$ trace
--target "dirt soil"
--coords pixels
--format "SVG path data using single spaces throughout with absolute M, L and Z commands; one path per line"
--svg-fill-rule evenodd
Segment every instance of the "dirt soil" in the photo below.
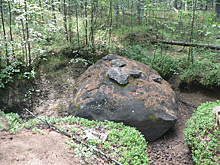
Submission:
M 14 134 L 4 131 L 0 132 L 0 165 L 12 165 L 17 164 L 28 165 L 32 164 L 41 165 L 53 164 L 60 165 L 91 164 L 109 164 L 99 159 L 92 159 L 92 162 L 89 162 L 82 157 L 75 157 L 76 155 L 72 150 L 68 148 L 68 144 L 66 144 L 67 137 L 58 133 L 53 130 L 48 128 L 43 130 L 45 133 L 44 135 L 27 130 L 24 130 L 18 133 Z M 191 104 L 198 107 L 200 104 L 209 101 L 213 101 L 220 99 L 220 95 L 213 97 L 205 95 L 204 93 L 199 91 L 195 92 L 180 92 L 175 83 L 175 79 L 169 83 L 171 84 L 179 99 L 178 103 L 179 105 L 179 118 L 174 128 L 169 131 L 161 138 L 154 142 L 150 142 L 148 152 L 151 158 L 152 164 L 164 165 L 189 164 L 194 164 L 192 160 L 191 154 L 184 140 L 184 135 L 185 123 L 192 115 L 192 113 L 197 109 L 183 103 L 184 102 Z M 72 64 L 65 68 L 60 69 L 53 79 L 47 77 L 47 76 L 43 71 L 41 74 L 38 92 L 35 103 L 33 107 L 33 112 L 38 116 L 51 116 L 56 118 L 66 116 L 68 106 L 72 99 L 72 91 L 76 78 L 85 71 L 87 67 L 83 65 L 83 62 L 78 64 Z M 27 113 L 24 117 L 31 117 Z M 7 121 L 1 120 L 2 123 Z

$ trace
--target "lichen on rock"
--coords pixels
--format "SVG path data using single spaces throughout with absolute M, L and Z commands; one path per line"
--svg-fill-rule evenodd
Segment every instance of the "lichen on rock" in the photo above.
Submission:
M 77 88 L 75 90 L 73 102 L 69 105 L 69 114 L 89 119 L 102 121 L 107 120 L 118 122 L 122 122 L 127 125 L 135 127 L 142 132 L 147 140 L 150 141 L 156 140 L 172 127 L 175 123 L 177 119 L 177 106 L 176 97 L 174 92 L 166 81 L 162 79 L 158 73 L 149 66 L 139 62 L 123 57 L 111 54 L 104 57 L 95 64 L 89 68 L 87 70 L 77 81 L 75 85 Z

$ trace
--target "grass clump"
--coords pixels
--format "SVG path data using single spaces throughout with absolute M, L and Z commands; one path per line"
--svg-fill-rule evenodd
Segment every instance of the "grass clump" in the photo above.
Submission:
M 185 137 L 186 142 L 190 148 L 191 150 L 193 159 L 196 164 L 203 165 L 209 165 L 211 164 L 216 165 L 220 163 L 220 130 L 218 130 L 215 126 L 215 113 L 212 111 L 214 106 L 220 106 L 220 101 L 218 100 L 215 102 L 208 102 L 201 105 L 198 109 L 193 115 L 191 119 L 188 120 L 186 124 Z
M 89 144 L 89 147 L 81 143 L 76 143 L 71 137 L 67 142 L 70 149 L 74 151 L 75 156 L 83 156 L 88 162 L 92 162 L 92 161 L 96 155 L 92 151 L 100 150 L 113 158 L 123 164 L 128 165 L 142 165 L 150 163 L 150 159 L 147 154 L 147 143 L 143 135 L 133 127 L 126 126 L 121 123 L 116 123 L 109 121 L 100 122 L 96 121 L 92 121 L 82 118 L 77 117 L 69 116 L 62 118 L 54 119 L 56 118 L 47 118 L 43 117 L 42 120 L 35 118 L 36 119 L 31 119 L 25 122 L 21 120 L 19 116 L 14 113 L 6 114 L 0 110 L 0 131 L 5 130 L 9 131 L 11 133 L 19 132 L 19 131 L 27 129 L 37 133 L 44 134 L 43 129 L 46 129 L 45 124 L 41 121 L 45 119 L 48 123 L 53 124 L 61 130 L 67 132 L 72 135 L 73 138 L 83 142 Z M 93 129 L 98 133 L 108 133 L 108 137 L 103 143 L 98 139 L 88 139 L 86 135 L 86 131 Z M 6 121 L 3 125 L 1 122 L 2 118 L 6 119 L 7 123 Z M 110 163 L 107 159 L 104 161 Z

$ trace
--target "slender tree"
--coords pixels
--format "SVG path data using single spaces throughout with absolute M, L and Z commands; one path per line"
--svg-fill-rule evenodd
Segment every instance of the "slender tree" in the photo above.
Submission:
M 6 33 L 4 21 L 3 5 L 3 0 L 1 0 L 1 14 L 2 26 L 4 35 L 5 45 L 5 49 L 6 61 L 7 67 L 9 64 L 9 60 L 8 51 L 8 47 Z
M 131 29 L 130 27 L 131 31 L 130 33 L 132 34 L 133 32 L 133 4 L 134 6 L 133 0 L 131 2 L 131 15 L 130 20 L 131 26 L 130 24 Z
M 51 4 L 52 12 L 52 20 L 56 26 L 56 20 L 55 7 L 54 8 L 55 4 L 54 6 L 54 0 L 51 0 Z
M 31 64 L 31 51 L 29 38 L 29 34 L 28 21 L 27 5 L 27 1 L 26 0 L 24 1 L 25 5 L 25 15 L 26 29 L 26 33 L 27 37 L 26 41 L 28 45 L 28 49 L 29 61 L 29 67 Z
M 216 16 L 219 17 L 220 17 L 220 0 L 216 0 Z
M 67 16 L 66 4 L 66 0 L 63 0 L 63 5 L 64 15 L 63 20 L 64 18 L 64 25 L 65 31 L 66 39 L 68 42 L 68 34 L 67 23 L 66 14 Z
M 77 36 L 78 46 L 80 49 L 80 43 L 79 30 L 79 26 L 78 13 L 78 4 L 77 0 L 75 0 L 75 10 L 76 22 L 77 28 L 76 26 L 77 30 Z
M 109 13 L 109 45 L 111 45 L 111 40 L 112 26 L 112 21 L 113 23 L 112 18 L 112 1 L 110 0 L 109 8 L 110 6 Z
M 38 1 L 40 9 L 42 11 L 42 6 L 41 0 Z M 41 11 L 41 15 L 40 13 L 41 17 L 41 21 L 39 22 L 44 22 L 44 18 L 42 13 Z
M 13 41 L 12 28 L 12 13 L 10 1 L 8 1 L 9 13 L 9 21 L 10 27 L 9 25 L 10 31 L 10 38 L 12 46 L 13 59 L 14 58 L 15 58 L 14 46 Z
M 91 3 L 91 37 L 92 49 L 92 53 L 95 54 L 95 49 L 94 34 L 94 0 L 92 0 Z
M 194 24 L 195 18 L 195 13 L 197 4 L 197 0 L 192 0 L 193 7 L 192 5 L 193 9 L 193 13 L 191 25 L 191 30 L 190 43 L 192 43 L 193 37 Z M 193 64 L 193 59 L 194 61 L 193 54 L 193 47 L 190 47 L 189 50 L 188 60 L 190 63 L 190 59 L 192 64 Z
M 72 7 L 71 2 L 71 0 L 68 1 L 69 5 L 68 10 L 68 14 L 69 18 L 68 16 L 69 20 L 69 40 L 71 44 L 72 42 L 72 21 L 71 14 L 72 16 L 71 9 L 71 5 Z
M 22 44 L 25 44 L 23 45 L 25 46 L 22 46 L 23 56 L 23 60 L 26 59 L 27 62 L 27 51 L 26 40 L 25 31 L 23 18 L 22 17 L 20 18 L 22 29 L 22 37 L 21 35 Z M 21 10 L 21 3 L 19 0 L 19 10 Z M 25 51 L 25 56 L 24 58 L 24 53 Z M 23 47 L 25 47 L 24 48 L 24 52 L 23 50 Z
M 86 47 L 88 44 L 88 37 L 87 32 L 88 34 L 87 30 L 88 32 L 88 21 L 87 8 L 88 3 L 87 0 L 85 0 L 84 7 L 85 21 L 85 33 Z

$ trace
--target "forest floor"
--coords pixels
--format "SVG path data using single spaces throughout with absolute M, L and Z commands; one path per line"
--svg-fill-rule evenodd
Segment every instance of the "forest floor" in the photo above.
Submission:
M 51 164 L 55 165 L 72 164 L 70 165 L 79 164 L 109 164 L 98 158 L 92 159 L 92 162 L 87 161 L 84 157 L 77 157 L 73 150 L 68 148 L 66 141 L 68 138 L 60 134 L 49 128 L 44 130 L 45 134 L 39 134 L 28 130 L 24 130 L 18 133 L 11 134 L 5 131 L 0 132 L 0 159 L 1 165 L 14 165 L 18 164 L 27 165 L 31 164 L 34 165 L 42 165 Z M 181 92 L 178 88 L 175 79 L 172 79 L 171 85 L 180 101 L 178 101 L 179 107 L 179 115 L 178 120 L 174 128 L 169 131 L 159 139 L 154 142 L 149 142 L 148 153 L 151 158 L 152 164 L 165 164 L 169 165 L 174 164 L 194 164 L 192 160 L 191 154 L 184 140 L 184 135 L 185 123 L 192 115 L 196 108 L 185 104 L 182 101 L 192 104 L 198 107 L 200 104 L 209 101 L 214 101 L 220 98 L 209 96 L 200 91 L 188 92 Z M 51 116 L 56 118 L 66 116 L 67 112 L 68 106 L 72 99 L 72 91 L 76 78 L 82 74 L 87 68 L 82 62 L 77 64 L 70 64 L 65 68 L 60 69 L 53 77 L 48 77 L 46 73 L 42 71 L 38 85 L 40 92 L 36 99 L 34 106 L 33 105 L 34 113 L 38 116 Z M 25 117 L 29 116 L 26 113 Z

